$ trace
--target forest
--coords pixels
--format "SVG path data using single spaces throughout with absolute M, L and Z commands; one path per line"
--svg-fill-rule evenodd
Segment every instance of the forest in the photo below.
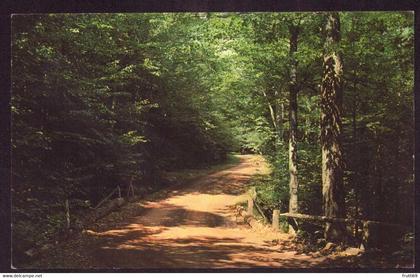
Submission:
M 414 12 L 402 12 L 198 13 L 42 14 L 12 16 L 12 90 L 11 97 L 12 131 L 12 245 L 14 260 L 22 260 L 29 248 L 38 248 L 68 230 L 83 230 L 83 215 L 101 201 L 119 184 L 123 197 L 131 190 L 140 197 L 168 187 L 167 173 L 191 169 L 200 169 L 224 163 L 234 154 L 256 154 L 264 157 L 271 170 L 270 175 L 256 175 L 251 182 L 258 194 L 262 210 L 269 216 L 276 209 L 288 213 L 379 221 L 411 227 L 411 231 L 391 241 L 389 231 L 383 230 L 378 238 L 380 247 L 402 240 L 413 240 L 414 194 Z M 345 226 L 329 222 L 322 233 L 330 242 L 345 242 Z M 302 225 L 301 237 L 313 237 L 313 228 Z M 360 228 L 355 225 L 352 232 L 356 237 Z

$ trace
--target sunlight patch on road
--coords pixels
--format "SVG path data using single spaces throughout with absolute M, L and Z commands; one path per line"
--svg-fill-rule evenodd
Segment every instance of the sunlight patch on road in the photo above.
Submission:
M 190 194 L 182 195 L 173 197 L 169 199 L 165 203 L 181 207 L 185 209 L 197 211 L 210 212 L 216 212 L 222 207 L 232 205 L 238 202 L 238 196 L 234 195 L 222 194 L 215 195 L 209 194 L 196 194 L 192 193 Z

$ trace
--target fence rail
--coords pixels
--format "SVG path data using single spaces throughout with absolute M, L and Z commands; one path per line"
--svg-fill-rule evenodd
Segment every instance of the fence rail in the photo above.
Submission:
M 259 205 L 257 201 L 257 195 L 255 189 L 256 188 L 252 188 L 249 193 L 248 200 L 248 209 L 247 211 L 249 215 L 253 215 L 253 211 L 254 207 L 255 207 L 263 218 L 266 223 L 270 223 L 268 219 Z
M 412 227 L 404 225 L 393 223 L 384 222 L 369 220 L 358 219 L 352 218 L 338 218 L 322 216 L 302 214 L 296 213 L 282 213 L 278 215 L 280 216 L 284 216 L 285 217 L 299 219 L 312 221 L 329 222 L 349 224 L 352 224 L 359 223 L 363 225 L 376 225 L 390 227 L 404 229 L 408 229 Z
M 385 228 L 391 229 L 395 231 L 402 232 L 411 231 L 412 227 L 411 226 L 394 223 L 385 222 L 352 218 L 346 218 L 332 217 L 294 213 L 280 213 L 280 210 L 274 209 L 272 214 L 271 225 L 274 230 L 279 230 L 280 217 L 285 217 L 291 219 L 296 223 L 296 220 L 299 220 L 311 222 L 312 221 L 324 223 L 342 223 L 348 225 L 357 225 L 362 228 L 361 239 L 364 247 L 371 245 L 371 242 L 375 241 L 376 235 L 379 232 L 383 232 Z M 271 223 L 257 202 L 258 198 L 255 188 L 253 186 L 248 193 L 248 207 L 247 214 L 253 217 L 255 207 L 260 215 L 263 217 L 266 223 Z
M 118 198 L 121 198 L 121 191 L 120 186 L 117 186 L 113 191 L 98 203 L 93 209 L 97 209 L 108 200 L 117 192 L 118 192 Z

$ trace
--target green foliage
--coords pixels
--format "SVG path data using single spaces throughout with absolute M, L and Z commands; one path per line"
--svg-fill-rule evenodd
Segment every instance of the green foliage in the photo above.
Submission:
M 210 164 L 224 160 L 231 144 L 227 130 L 221 118 L 214 111 L 214 104 L 202 94 L 211 90 L 206 77 L 211 69 L 206 62 L 208 55 L 204 45 L 188 50 L 191 43 L 201 31 L 196 25 L 200 20 L 191 15 L 147 14 L 141 15 L 127 14 L 93 15 L 32 15 L 13 16 L 12 70 L 13 166 L 13 205 L 16 210 L 13 216 L 15 243 L 26 237 L 38 243 L 49 236 L 42 238 L 27 236 L 33 232 L 21 228 L 29 223 L 43 235 L 49 235 L 61 229 L 64 224 L 64 199 L 71 199 L 70 209 L 72 216 L 76 216 L 86 200 L 95 205 L 119 184 L 124 193 L 131 180 L 138 190 L 161 186 L 159 171 Z M 35 206 L 28 206 L 27 198 L 32 200 Z M 170 45 L 167 41 L 177 42 Z
M 265 210 L 270 213 L 275 207 L 287 212 L 289 195 L 288 150 L 288 99 L 290 64 L 294 57 L 297 61 L 298 101 L 298 150 L 299 206 L 302 213 L 321 214 L 321 163 L 319 135 L 319 86 L 321 77 L 323 39 L 320 33 L 323 16 L 318 13 L 149 13 L 145 14 L 88 14 L 14 15 L 12 21 L 12 79 L 13 227 L 16 242 L 30 237 L 36 243 L 63 227 L 63 203 L 66 198 L 71 200 L 70 209 L 75 215 L 89 203 L 94 205 L 118 185 L 125 189 L 132 180 L 137 190 L 161 187 L 161 171 L 199 167 L 223 161 L 229 151 L 264 154 L 273 170 L 269 177 L 260 177 L 254 182 Z M 346 205 L 349 216 L 410 223 L 413 209 L 413 74 L 413 14 L 408 12 L 341 12 L 341 50 L 344 61 L 343 129 Z M 289 26 L 299 26 L 298 50 L 293 58 L 289 53 Z
M 413 20 L 412 13 L 371 12 L 373 13 L 341 13 L 342 29 L 342 40 L 341 49 L 344 60 L 344 71 L 345 85 L 343 99 L 344 114 L 343 118 L 345 169 L 345 185 L 347 213 L 349 217 L 356 217 L 401 222 L 402 218 L 398 216 L 403 209 L 407 225 L 411 218 L 413 199 L 408 192 L 412 192 L 413 114 L 412 106 L 413 96 Z M 274 128 L 270 123 L 270 116 L 267 103 L 283 102 L 287 111 L 288 57 L 287 27 L 278 23 L 287 19 L 299 20 L 302 16 L 301 29 L 297 54 L 299 91 L 298 100 L 298 125 L 299 132 L 298 147 L 299 205 L 301 213 L 322 214 L 319 135 L 319 105 L 318 86 L 321 75 L 322 38 L 319 32 L 322 17 L 311 14 L 302 15 L 286 14 L 267 14 L 259 17 L 250 15 L 245 18 L 254 28 L 254 44 L 250 49 L 260 49 L 259 54 L 253 56 L 255 64 L 248 78 L 269 95 L 272 85 L 277 90 L 286 92 L 264 99 L 261 95 L 258 100 L 272 134 L 272 137 L 257 133 L 257 127 L 247 137 L 252 139 L 273 165 L 272 178 L 259 186 L 267 204 L 273 205 L 277 197 L 279 201 L 287 203 L 287 194 L 279 195 L 278 192 L 288 191 L 287 148 L 287 134 L 288 124 L 285 118 L 282 126 L 286 132 L 283 145 L 276 143 Z M 259 140 L 254 139 L 257 135 Z

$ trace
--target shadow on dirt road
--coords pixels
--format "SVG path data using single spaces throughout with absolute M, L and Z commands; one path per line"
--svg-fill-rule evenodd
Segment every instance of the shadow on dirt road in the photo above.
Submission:
M 257 155 L 241 155 L 239 164 L 228 169 L 222 170 L 195 180 L 184 187 L 178 185 L 166 196 L 152 200 L 133 203 L 124 208 L 122 213 L 104 218 L 101 225 L 95 225 L 80 237 L 59 250 L 56 258 L 50 255 L 48 267 L 55 268 L 102 269 L 121 268 L 125 269 L 178 268 L 257 268 L 261 267 L 284 268 L 303 268 L 320 266 L 325 258 L 299 254 L 295 251 L 288 235 L 274 232 L 267 229 L 258 231 L 245 225 L 236 223 L 234 205 L 245 200 L 246 183 L 256 174 L 268 174 L 268 167 L 263 158 Z

